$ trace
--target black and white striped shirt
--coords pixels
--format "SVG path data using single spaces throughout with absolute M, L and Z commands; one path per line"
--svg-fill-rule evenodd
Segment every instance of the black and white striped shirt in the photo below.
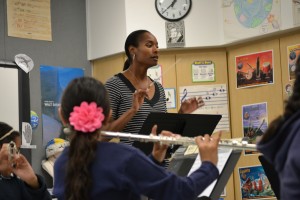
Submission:
M 136 90 L 129 80 L 121 73 L 119 73 L 108 80 L 105 84 L 106 88 L 108 91 L 110 99 L 112 112 L 112 116 L 114 120 L 118 119 L 120 116 L 132 107 L 133 94 Z M 164 89 L 160 83 L 154 81 L 155 91 L 154 95 L 151 100 L 145 99 L 143 104 L 139 110 L 135 115 L 128 123 L 122 131 L 124 132 L 136 134 L 151 134 L 149 133 L 140 133 L 140 130 L 145 120 L 150 112 L 167 112 L 165 94 Z

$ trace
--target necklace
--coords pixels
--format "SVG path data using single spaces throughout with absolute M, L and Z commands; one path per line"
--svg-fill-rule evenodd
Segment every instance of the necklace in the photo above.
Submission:
M 1 173 L 0 175 L 0 180 L 5 179 L 3 180 L 8 180 L 12 178 L 13 176 L 11 173 L 10 176 L 3 176 Z
M 131 74 L 135 80 L 138 85 L 140 84 L 140 80 L 139 82 L 137 78 L 135 75 L 131 70 L 129 67 L 128 70 Z M 149 89 L 151 86 L 151 82 L 149 85 L 149 80 L 147 76 L 147 87 L 146 85 L 145 89 Z

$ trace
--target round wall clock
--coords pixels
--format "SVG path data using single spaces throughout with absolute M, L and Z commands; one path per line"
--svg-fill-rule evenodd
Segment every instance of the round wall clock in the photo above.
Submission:
M 178 21 L 182 19 L 187 16 L 191 9 L 192 1 L 193 0 L 155 0 L 155 7 L 158 14 L 164 19 L 170 21 Z

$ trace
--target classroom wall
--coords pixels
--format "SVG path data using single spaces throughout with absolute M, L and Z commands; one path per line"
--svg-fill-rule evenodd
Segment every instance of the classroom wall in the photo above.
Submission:
M 33 131 L 33 139 L 32 144 L 37 145 L 37 149 L 32 150 L 32 165 L 36 173 L 44 175 L 47 180 L 48 185 L 52 186 L 52 179 L 45 173 L 41 167 L 41 162 L 45 157 L 45 148 L 42 143 L 41 101 L 40 80 L 40 75 L 39 66 L 42 65 L 76 67 L 84 68 L 86 75 L 91 75 L 90 63 L 87 59 L 87 49 L 86 18 L 85 1 L 79 0 L 51 0 L 51 14 L 52 36 L 52 41 L 43 41 L 26 39 L 11 37 L 7 37 L 6 6 L 6 0 L 0 0 L 0 60 L 13 61 L 15 55 L 21 53 L 26 54 L 32 58 L 35 64 L 34 68 L 30 73 L 30 92 L 31 110 L 35 111 L 40 118 L 40 122 L 38 128 Z
M 158 38 L 160 49 L 166 49 L 165 20 L 158 16 L 154 4 L 155 0 L 112 0 L 108 1 L 90 0 L 86 0 L 87 4 L 87 20 L 89 23 L 87 30 L 89 39 L 88 42 L 88 59 L 92 60 L 119 53 L 123 51 L 123 42 L 128 34 L 137 29 L 146 29 L 152 32 Z M 186 47 L 212 47 L 229 44 L 253 37 L 253 35 L 247 35 L 247 30 L 244 29 L 245 34 L 240 38 L 226 38 L 224 34 L 224 27 L 223 4 L 233 3 L 233 1 L 205 0 L 193 0 L 191 11 L 188 16 L 184 18 L 186 39 Z M 279 18 L 280 30 L 286 30 L 295 27 L 293 16 L 292 1 L 288 0 L 279 1 L 280 7 L 280 14 Z
M 287 97 L 285 90 L 285 85 L 293 83 L 288 76 L 287 46 L 300 44 L 300 28 L 263 38 L 259 37 L 250 41 L 246 41 L 235 45 L 230 45 L 220 48 L 211 48 L 179 49 L 161 50 L 159 54 L 159 63 L 162 67 L 163 81 L 164 88 L 176 88 L 177 96 L 177 102 L 180 101 L 179 94 L 179 87 L 184 86 L 218 84 L 227 84 L 228 94 L 230 124 L 230 131 L 223 133 L 222 139 L 233 138 L 239 138 L 244 137 L 242 126 L 242 105 L 254 104 L 263 102 L 267 102 L 268 123 L 283 112 L 284 101 Z M 254 53 L 273 49 L 274 84 L 256 87 L 241 89 L 237 89 L 236 84 L 236 74 L 235 57 L 241 55 Z M 93 76 L 104 82 L 113 75 L 122 71 L 125 58 L 124 52 L 115 55 L 92 61 L 93 65 Z M 245 155 L 243 151 L 236 167 L 230 178 L 226 187 L 226 195 L 225 200 L 237 200 L 241 199 L 241 194 L 238 170 L 240 167 L 260 165 L 257 155 Z M 216 81 L 212 82 L 196 83 L 192 82 L 191 71 L 191 64 L 196 60 L 211 60 L 215 63 L 216 71 Z M 176 112 L 180 108 L 178 103 L 176 109 L 167 110 L 169 112 Z

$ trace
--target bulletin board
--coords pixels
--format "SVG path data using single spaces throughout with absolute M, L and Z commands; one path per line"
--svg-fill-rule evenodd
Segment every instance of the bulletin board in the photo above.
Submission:
M 282 79 L 281 81 L 282 74 L 280 58 L 280 47 L 279 38 L 264 40 L 259 41 L 232 47 L 228 47 L 228 78 L 230 90 L 231 123 L 232 131 L 232 138 L 240 138 L 244 137 L 243 132 L 243 118 L 242 109 L 244 105 L 249 105 L 263 102 L 267 102 L 267 106 L 268 124 L 283 111 L 282 90 Z M 272 51 L 273 61 L 273 78 L 274 80 L 272 84 L 265 84 L 249 87 L 237 88 L 237 69 L 240 69 L 236 65 L 236 58 L 242 55 L 246 55 L 254 53 L 263 52 L 269 51 L 270 50 Z M 234 172 L 234 182 L 236 199 L 242 199 L 240 178 L 239 169 L 244 168 L 249 169 L 249 167 L 257 166 L 261 165 L 258 159 L 258 153 L 249 155 L 242 154 Z M 258 66 L 263 66 L 261 62 Z

